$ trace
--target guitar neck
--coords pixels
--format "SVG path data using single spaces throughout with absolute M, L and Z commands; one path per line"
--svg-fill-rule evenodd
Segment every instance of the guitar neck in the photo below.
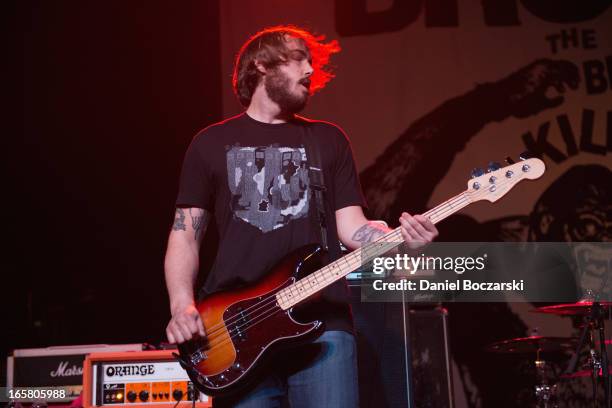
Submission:
M 371 242 L 365 244 L 360 248 L 350 253 L 279 291 L 276 295 L 279 306 L 284 310 L 288 309 L 340 279 L 377 257 L 381 256 L 400 245 L 404 241 L 399 227 Z M 422 214 L 431 220 L 434 225 L 472 203 L 466 190 L 450 199 Z

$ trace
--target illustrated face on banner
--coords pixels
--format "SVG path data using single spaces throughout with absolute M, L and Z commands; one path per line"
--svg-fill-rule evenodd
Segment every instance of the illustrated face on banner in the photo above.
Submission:
M 530 229 L 530 240 L 557 242 L 561 241 L 574 242 L 608 242 L 612 241 L 612 173 L 606 168 L 596 165 L 575 166 L 563 175 L 545 191 L 535 205 L 531 216 Z

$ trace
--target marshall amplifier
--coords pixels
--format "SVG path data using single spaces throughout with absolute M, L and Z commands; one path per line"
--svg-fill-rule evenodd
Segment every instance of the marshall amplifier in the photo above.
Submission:
M 212 402 L 211 398 L 196 391 L 186 372 L 174 358 L 171 350 L 119 353 L 94 353 L 87 356 L 84 366 L 83 379 L 83 407 L 139 407 L 145 405 L 150 405 L 156 408 L 173 407 L 180 402 L 185 402 L 185 405 L 191 406 L 191 401 L 195 398 L 195 405 L 200 408 L 211 406 Z
M 83 371 L 83 363 L 86 355 L 93 352 L 112 351 L 142 351 L 143 344 L 110 345 L 88 345 L 62 346 L 34 349 L 16 349 L 7 361 L 7 388 L 24 387 L 64 387 L 67 391 L 65 399 L 54 399 L 54 402 L 69 402 L 80 395 L 83 383 L 82 377 Z

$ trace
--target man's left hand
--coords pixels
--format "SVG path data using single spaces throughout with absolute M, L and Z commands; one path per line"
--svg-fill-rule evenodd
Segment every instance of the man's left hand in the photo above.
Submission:
M 405 241 L 409 246 L 410 248 L 415 249 L 423 246 L 433 241 L 439 234 L 438 230 L 432 222 L 427 218 L 421 215 L 412 216 L 404 211 L 399 219 L 401 226 L 401 233 Z

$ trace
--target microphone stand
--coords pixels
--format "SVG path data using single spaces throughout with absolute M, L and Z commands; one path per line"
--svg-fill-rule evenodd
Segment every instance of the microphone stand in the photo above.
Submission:
M 593 302 L 593 310 L 597 310 L 596 315 L 596 324 L 599 334 L 601 365 L 601 372 L 604 380 L 605 396 L 606 407 L 610 407 L 611 400 L 610 389 L 610 382 L 609 361 L 606 344 L 604 322 L 605 319 L 604 312 L 599 302 Z
M 585 316 L 584 321 L 585 323 L 581 333 L 580 340 L 570 361 L 564 373 L 565 374 L 569 375 L 573 374 L 576 370 L 577 364 L 580 356 L 580 352 L 585 344 L 586 338 L 592 323 L 596 316 L 596 308 L 592 306 L 590 315 Z M 593 397 L 594 407 L 596 407 L 596 377 L 592 377 L 594 382 L 593 385 Z M 592 336 L 591 337 L 591 355 L 593 355 L 594 349 L 593 351 Z
M 586 323 L 581 334 L 581 338 L 575 353 L 572 357 L 564 374 L 570 374 L 575 371 L 579 356 L 580 351 L 584 345 L 585 339 L 591 325 L 594 321 L 593 329 L 598 329 L 600 341 L 601 360 L 600 362 L 595 349 L 593 335 L 590 336 L 591 349 L 590 351 L 593 368 L 593 403 L 596 408 L 597 402 L 596 394 L 597 388 L 597 380 L 599 375 L 599 371 L 598 367 L 600 367 L 604 382 L 605 392 L 604 407 L 608 408 L 612 407 L 611 402 L 610 381 L 609 362 L 605 340 L 604 323 L 604 312 L 598 299 L 600 295 L 607 286 L 608 280 L 611 274 L 607 274 L 603 283 L 596 295 L 592 296 L 591 312 L 585 319 Z M 608 264 L 608 268 L 612 267 L 612 261 Z M 610 311 L 610 305 L 606 305 L 606 309 Z M 591 290 L 586 291 L 591 293 Z
M 591 348 L 590 352 L 593 368 L 593 373 L 592 377 L 593 383 L 593 403 L 595 408 L 597 405 L 597 399 L 596 397 L 597 385 L 600 369 L 604 382 L 606 407 L 610 407 L 610 384 L 609 359 L 607 354 L 605 338 L 604 315 L 600 302 L 593 300 L 591 308 L 591 313 L 585 317 L 585 324 L 581 334 L 580 340 L 574 354 L 571 359 L 564 374 L 572 374 L 576 369 L 579 357 L 579 354 L 585 343 L 586 337 L 591 326 L 599 332 L 600 350 L 601 362 L 597 356 L 593 342 L 593 336 L 591 336 Z

